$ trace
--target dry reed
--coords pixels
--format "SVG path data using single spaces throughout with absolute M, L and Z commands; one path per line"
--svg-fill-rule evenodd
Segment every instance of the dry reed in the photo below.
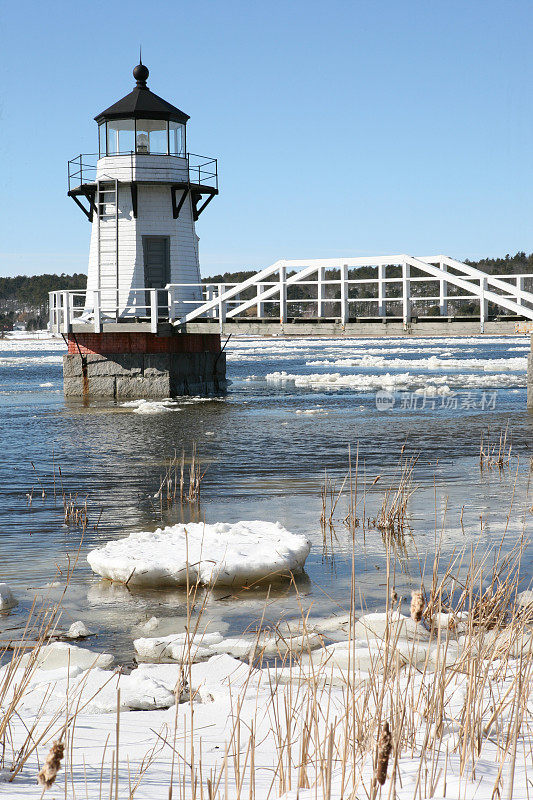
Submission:
M 199 506 L 201 493 L 201 485 L 207 469 L 203 469 L 197 453 L 197 447 L 194 443 L 190 457 L 187 458 L 183 449 L 180 458 L 175 452 L 165 469 L 165 473 L 160 480 L 160 486 L 154 497 L 159 501 L 160 513 L 163 514 L 164 509 L 168 509 L 177 504 Z
M 41 769 L 38 774 L 38 783 L 45 789 L 49 789 L 55 781 L 58 772 L 61 766 L 61 762 L 64 756 L 64 744 L 60 741 L 54 741 L 46 759 Z
M 480 470 L 489 469 L 497 469 L 501 471 L 510 466 L 512 446 L 508 441 L 509 433 L 507 424 L 500 432 L 497 443 L 491 443 L 490 436 L 490 428 L 487 433 L 487 437 L 486 442 L 483 435 L 481 435 L 479 461 Z

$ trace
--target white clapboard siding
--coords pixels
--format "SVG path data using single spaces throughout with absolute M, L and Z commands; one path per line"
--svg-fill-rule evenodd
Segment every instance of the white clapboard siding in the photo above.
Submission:
M 190 195 L 181 208 L 179 219 L 173 219 L 170 185 L 187 179 L 187 163 L 185 159 L 143 156 L 123 157 L 106 157 L 99 160 L 97 167 L 97 183 L 98 187 L 97 206 L 102 213 L 93 217 L 89 260 L 87 305 L 89 311 L 92 300 L 91 290 L 101 290 L 101 309 L 108 314 L 128 315 L 132 313 L 132 306 L 141 306 L 147 302 L 145 292 L 137 291 L 145 286 L 143 236 L 163 236 L 169 238 L 170 270 L 170 283 L 200 284 L 198 244 Z M 184 313 L 192 307 L 180 304 L 179 300 L 201 300 L 201 289 L 196 285 L 176 291 L 177 313 Z M 130 184 L 132 179 L 137 181 L 137 203 L 138 217 L 134 218 Z

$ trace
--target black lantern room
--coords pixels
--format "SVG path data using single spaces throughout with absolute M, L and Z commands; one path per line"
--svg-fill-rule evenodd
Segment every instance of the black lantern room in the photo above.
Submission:
M 137 83 L 133 91 L 95 117 L 99 127 L 99 157 L 131 153 L 146 155 L 171 155 L 181 157 L 186 157 L 186 126 L 189 116 L 151 91 L 146 85 L 150 70 L 141 62 L 132 71 Z

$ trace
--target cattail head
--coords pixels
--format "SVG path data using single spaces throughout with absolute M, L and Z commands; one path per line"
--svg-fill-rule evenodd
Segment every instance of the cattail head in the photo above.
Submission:
M 64 755 L 64 746 L 62 742 L 54 741 L 46 759 L 38 775 L 38 783 L 45 789 L 50 788 L 54 783 Z
M 387 776 L 388 763 L 392 749 L 392 738 L 388 722 L 385 722 L 378 742 L 378 747 L 376 773 L 377 782 L 381 785 L 385 783 Z
M 412 592 L 411 601 L 411 617 L 417 624 L 421 621 L 425 605 L 425 602 L 421 591 L 417 590 Z
M 398 594 L 395 588 L 393 588 L 392 591 L 391 595 L 391 599 L 392 603 L 396 603 L 398 600 Z

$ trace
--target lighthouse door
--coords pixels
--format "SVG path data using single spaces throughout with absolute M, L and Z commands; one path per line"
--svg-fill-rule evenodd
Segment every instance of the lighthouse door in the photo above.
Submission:
M 151 236 L 143 236 L 144 274 L 144 282 L 146 288 L 164 288 L 170 281 L 170 256 L 169 237 Z M 159 294 L 159 305 L 166 310 L 167 306 L 166 299 L 161 291 Z M 145 301 L 149 306 L 149 298 Z

